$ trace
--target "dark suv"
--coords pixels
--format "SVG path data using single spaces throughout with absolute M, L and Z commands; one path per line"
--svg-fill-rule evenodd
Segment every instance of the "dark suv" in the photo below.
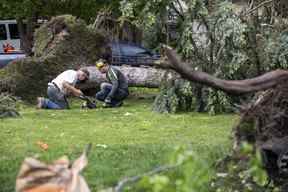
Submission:
M 133 66 L 140 66 L 144 65 L 149 66 L 153 65 L 153 62 L 160 59 L 160 55 L 156 54 L 149 50 L 143 47 L 136 44 L 131 43 L 119 42 L 112 42 L 112 64 L 115 65 L 121 65 L 125 64 Z

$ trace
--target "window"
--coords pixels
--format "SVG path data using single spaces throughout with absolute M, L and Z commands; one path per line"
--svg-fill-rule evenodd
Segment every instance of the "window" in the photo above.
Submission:
M 10 37 L 12 39 L 20 39 L 19 32 L 18 33 L 18 28 L 17 24 L 9 24 L 8 27 L 9 27 Z
M 0 40 L 7 40 L 7 36 L 6 29 L 4 24 L 0 24 Z

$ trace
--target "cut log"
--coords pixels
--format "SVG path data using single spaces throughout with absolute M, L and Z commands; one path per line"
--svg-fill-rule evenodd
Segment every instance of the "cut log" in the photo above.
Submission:
M 120 70 L 128 79 L 129 83 L 129 87 L 139 87 L 156 88 L 160 87 L 161 81 L 165 78 L 173 78 L 180 77 L 178 74 L 171 70 L 161 69 L 156 68 L 152 67 L 141 67 L 121 66 L 117 66 L 116 68 L 120 69 Z M 100 84 L 107 81 L 105 74 L 101 74 L 97 68 L 95 67 L 87 67 L 88 71 L 90 72 L 90 76 L 89 81 L 83 84 L 79 84 L 78 87 L 83 90 L 99 88 Z

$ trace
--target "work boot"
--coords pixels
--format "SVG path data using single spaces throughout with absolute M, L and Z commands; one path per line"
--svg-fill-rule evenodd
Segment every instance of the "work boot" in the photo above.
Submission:
M 117 102 L 117 103 L 112 106 L 114 107 L 120 107 L 124 104 L 122 103 L 124 102 L 121 101 Z
M 116 103 L 104 103 L 103 106 L 105 108 L 109 108 L 120 107 L 124 104 L 122 103 L 124 102 L 120 101 Z
M 43 105 L 44 98 L 42 97 L 37 97 L 37 102 L 36 109 L 41 109 Z

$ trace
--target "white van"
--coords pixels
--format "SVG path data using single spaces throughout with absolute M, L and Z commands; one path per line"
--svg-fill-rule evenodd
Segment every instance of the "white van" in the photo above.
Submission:
M 20 50 L 20 37 L 16 20 L 0 20 L 0 53 L 4 53 L 3 45 L 7 45 L 8 44 L 12 46 L 16 50 Z

